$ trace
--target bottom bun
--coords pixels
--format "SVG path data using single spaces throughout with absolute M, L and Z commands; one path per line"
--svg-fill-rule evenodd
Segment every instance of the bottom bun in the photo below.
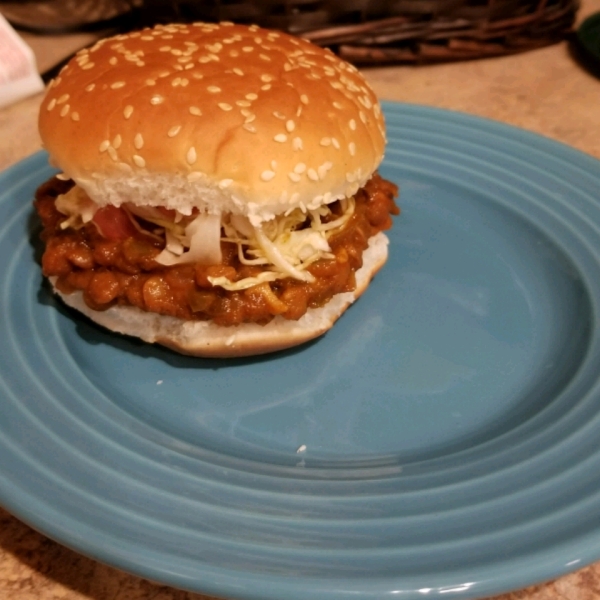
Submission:
M 363 255 L 363 265 L 356 273 L 356 289 L 352 292 L 337 294 L 323 308 L 310 308 L 298 321 L 288 320 L 278 316 L 265 325 L 250 323 L 233 326 L 220 326 L 208 321 L 187 321 L 177 318 L 144 311 L 133 306 L 114 306 L 104 311 L 95 311 L 85 304 L 82 293 L 78 291 L 70 294 L 63 294 L 54 288 L 55 293 L 68 305 L 79 311 L 95 322 L 115 332 L 136 337 L 150 343 L 158 343 L 186 355 L 217 358 L 238 357 L 263 354 L 295 346 L 315 338 L 328 331 L 345 310 L 364 292 L 372 278 L 386 261 L 388 253 L 388 238 L 381 232 L 369 239 L 369 245 Z M 53 285 L 56 278 L 50 278 Z

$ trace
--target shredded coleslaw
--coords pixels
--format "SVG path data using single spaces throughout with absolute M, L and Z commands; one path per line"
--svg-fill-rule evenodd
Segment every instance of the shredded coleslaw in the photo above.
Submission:
M 352 197 L 340 201 L 342 210 L 340 215 L 334 217 L 330 207 L 325 205 L 313 210 L 304 211 L 299 208 L 256 226 L 252 225 L 248 218 L 242 215 L 201 213 L 187 217 L 176 211 L 162 211 L 154 207 L 140 207 L 128 204 L 122 206 L 139 228 L 136 218 L 155 226 L 150 233 L 154 235 L 164 235 L 165 247 L 155 260 L 159 263 L 168 266 L 193 262 L 207 265 L 218 264 L 222 262 L 221 242 L 229 242 L 237 245 L 238 258 L 243 265 L 260 265 L 265 269 L 257 276 L 231 281 L 224 277 L 208 277 L 211 284 L 232 291 L 247 289 L 266 282 L 288 277 L 307 282 L 313 281 L 314 277 L 306 268 L 316 261 L 325 258 L 334 258 L 327 239 L 345 225 L 354 213 L 355 203 Z M 56 203 L 57 210 L 67 216 L 60 228 L 79 228 L 92 220 L 98 207 L 77 185 L 68 192 L 58 197 Z

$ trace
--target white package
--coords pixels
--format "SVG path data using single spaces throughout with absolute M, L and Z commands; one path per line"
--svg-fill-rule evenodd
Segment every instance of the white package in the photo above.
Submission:
M 35 57 L 32 50 L 19 36 L 0 13 L 0 107 L 6 106 L 43 90 L 44 84 L 37 71 Z

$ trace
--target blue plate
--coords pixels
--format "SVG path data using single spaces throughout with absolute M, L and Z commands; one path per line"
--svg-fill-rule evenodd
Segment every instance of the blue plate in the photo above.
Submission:
M 252 359 L 225 361 L 192 359 L 101 330 L 54 300 L 40 277 L 36 222 L 30 205 L 35 188 L 52 173 L 41 153 L 0 175 L 0 333 L 0 503 L 24 521 L 62 543 L 103 562 L 171 586 L 227 597 L 267 600 L 367 600 L 395 593 L 403 598 L 487 596 L 548 579 L 600 559 L 600 341 L 597 319 L 600 309 L 600 162 L 559 144 L 498 123 L 425 107 L 385 104 L 390 139 L 382 174 L 400 183 L 402 213 L 391 232 L 390 260 L 365 294 L 324 338 L 290 351 Z

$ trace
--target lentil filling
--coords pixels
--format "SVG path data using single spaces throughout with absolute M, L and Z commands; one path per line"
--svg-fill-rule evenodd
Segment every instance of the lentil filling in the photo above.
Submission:
M 42 260 L 43 274 L 48 277 L 55 276 L 57 289 L 66 294 L 80 290 L 87 305 L 94 310 L 105 310 L 114 305 L 132 305 L 143 310 L 190 320 L 211 320 L 220 325 L 234 325 L 246 322 L 267 323 L 276 315 L 297 321 L 309 308 L 322 307 L 336 294 L 355 290 L 355 273 L 362 265 L 362 256 L 370 237 L 392 226 L 391 215 L 400 214 L 394 200 L 398 191 L 397 186 L 375 174 L 355 196 L 355 211 L 344 227 L 328 239 L 334 259 L 320 259 L 306 268 L 315 277 L 311 283 L 288 278 L 267 282 L 239 291 L 228 291 L 209 282 L 208 277 L 225 277 L 231 281 L 257 276 L 263 267 L 240 264 L 235 243 L 221 242 L 223 259 L 221 264 L 208 266 L 188 264 L 169 266 L 160 265 L 154 259 L 164 247 L 164 240 L 144 234 L 142 226 L 124 239 L 112 239 L 102 236 L 93 221 L 78 229 L 61 229 L 60 224 L 67 218 L 54 207 L 57 196 L 66 193 L 74 183 L 53 178 L 37 189 L 35 206 L 43 224 L 42 240 L 46 245 Z M 337 202 L 331 205 L 333 215 L 340 214 L 341 210 Z

